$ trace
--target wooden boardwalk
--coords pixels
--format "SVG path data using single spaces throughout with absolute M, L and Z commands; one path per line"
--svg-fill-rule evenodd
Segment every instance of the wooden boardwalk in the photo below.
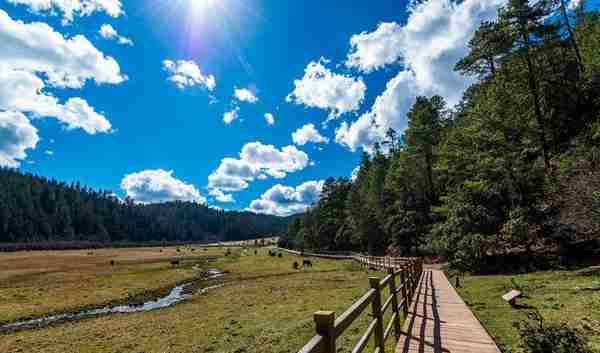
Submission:
M 436 270 L 424 270 L 420 283 L 415 294 L 415 298 L 402 330 L 402 334 L 397 346 L 396 353 L 497 353 L 501 352 L 490 336 L 451 285 L 443 272 Z

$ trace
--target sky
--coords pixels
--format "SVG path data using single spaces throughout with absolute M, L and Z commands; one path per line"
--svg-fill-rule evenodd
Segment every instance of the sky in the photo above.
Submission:
M 467 43 L 482 20 L 491 20 L 505 0 L 345 1 L 323 0 L 284 1 L 250 0 L 0 0 L 0 165 L 68 182 L 77 182 L 143 203 L 179 200 L 199 202 L 225 209 L 245 210 L 283 216 L 299 212 L 318 201 L 323 182 L 327 177 L 350 177 L 363 151 L 370 152 L 390 127 L 402 132 L 406 127 L 406 113 L 418 95 L 442 95 L 452 107 L 475 78 L 462 77 L 451 69 L 467 51 Z

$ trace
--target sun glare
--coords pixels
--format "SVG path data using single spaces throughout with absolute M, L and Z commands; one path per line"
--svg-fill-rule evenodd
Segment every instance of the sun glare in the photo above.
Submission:
M 208 10 L 214 8 L 214 6 L 216 6 L 218 0 L 186 0 L 189 4 L 192 10 L 197 11 L 203 11 Z

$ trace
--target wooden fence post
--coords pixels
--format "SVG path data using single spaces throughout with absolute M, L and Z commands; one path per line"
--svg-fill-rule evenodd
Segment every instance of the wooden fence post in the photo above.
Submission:
M 336 353 L 336 340 L 334 324 L 335 322 L 335 313 L 332 311 L 318 311 L 314 313 L 314 319 L 316 326 L 316 333 L 324 337 L 321 353 Z
M 408 281 L 406 273 L 406 268 L 403 266 L 401 269 L 402 294 L 403 304 L 403 310 L 404 318 L 405 320 L 408 316 L 408 311 L 410 303 L 410 300 L 408 296 L 407 285 L 408 285 Z
M 408 264 L 409 263 L 405 263 L 402 267 L 403 275 L 404 273 L 405 282 L 406 294 L 407 298 L 410 298 L 411 294 L 412 281 Z
M 415 293 L 417 288 L 418 283 L 418 279 L 416 273 L 416 262 L 414 259 L 411 263 L 411 269 L 413 281 L 413 286 L 412 295 L 413 297 Z
M 381 295 L 380 282 L 379 278 L 373 277 L 369 277 L 370 287 L 376 291 L 374 298 L 372 302 L 372 312 L 373 318 L 377 321 L 375 326 L 374 333 L 374 338 L 375 346 L 379 348 L 381 353 L 384 353 L 385 348 L 384 337 L 383 317 L 381 309 Z
M 416 291 L 420 277 L 419 279 L 418 259 L 413 262 L 414 281 L 414 286 L 415 290 L 413 291 Z M 414 292 L 413 293 L 414 295 Z
M 400 315 L 398 307 L 397 290 L 395 278 L 397 273 L 393 267 L 388 269 L 388 272 L 391 276 L 389 283 L 390 296 L 392 294 L 392 301 L 391 305 L 392 305 L 393 314 L 395 314 L 394 324 L 394 331 L 397 342 L 400 338 L 401 329 L 400 324 Z

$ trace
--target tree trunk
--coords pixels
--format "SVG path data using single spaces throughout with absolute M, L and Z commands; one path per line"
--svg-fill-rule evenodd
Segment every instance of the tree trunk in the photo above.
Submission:
M 488 59 L 488 63 L 490 66 L 490 72 L 492 76 L 495 76 L 496 71 L 494 59 L 493 57 L 489 57 Z
M 430 151 L 426 151 L 425 154 L 426 171 L 426 175 L 428 187 L 427 195 L 428 199 L 428 212 L 432 203 L 435 198 L 435 194 L 433 182 L 432 162 L 433 156 L 432 158 L 432 154 Z
M 534 67 L 530 53 L 530 46 L 529 33 L 525 28 L 526 24 L 522 23 L 520 31 L 525 47 L 525 57 L 528 69 L 528 73 L 529 89 L 534 101 L 534 108 L 537 122 L 539 129 L 539 136 L 541 144 L 546 171 L 550 169 L 550 165 L 547 139 L 545 129 L 545 122 L 542 113 L 538 88 L 537 81 L 535 76 Z
M 568 16 L 566 9 L 565 0 L 560 0 L 560 11 L 564 22 L 566 27 L 569 34 L 569 40 L 576 57 L 580 74 L 584 74 L 583 73 L 585 69 L 583 63 L 574 33 L 570 24 Z

